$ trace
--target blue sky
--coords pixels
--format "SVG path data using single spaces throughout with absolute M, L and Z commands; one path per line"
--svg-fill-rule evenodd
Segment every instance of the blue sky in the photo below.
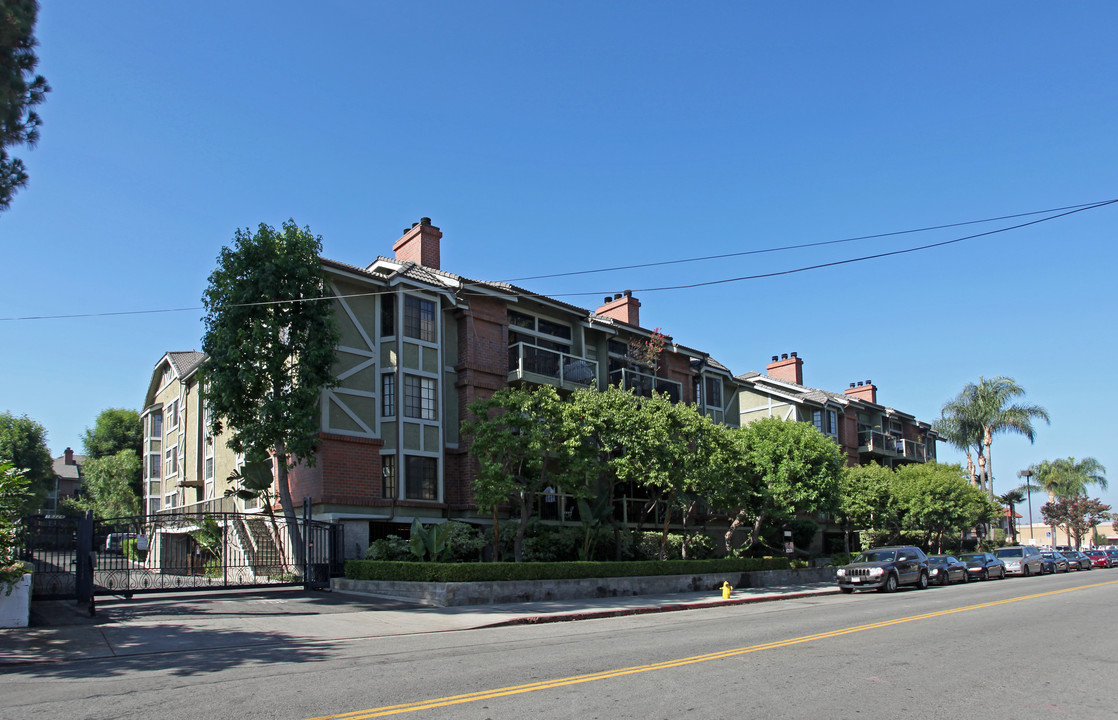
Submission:
M 1116 83 L 1118 5 L 1021 2 L 911 4 L 737 3 L 356 3 L 234 2 L 218 4 L 119 2 L 90 5 L 44 0 L 38 27 L 40 70 L 51 83 L 39 147 L 19 150 L 32 178 L 0 220 L 5 276 L 0 288 L 0 407 L 44 423 L 53 454 L 80 445 L 81 434 L 107 406 L 139 408 L 153 367 L 165 351 L 200 348 L 200 298 L 220 249 L 238 228 L 293 219 L 323 237 L 325 256 L 360 266 L 387 254 L 402 229 L 426 215 L 443 230 L 442 267 L 469 277 L 499 280 L 828 241 L 1103 201 L 1118 197 L 1118 87 Z M 1016 470 L 1045 458 L 1094 456 L 1118 474 L 1115 429 L 1116 205 L 934 249 L 765 279 L 670 291 L 646 289 L 781 271 L 941 242 L 1039 217 L 702 262 L 520 282 L 525 286 L 593 309 L 605 294 L 633 289 L 642 302 L 642 323 L 711 353 L 736 373 L 762 369 L 771 354 L 796 351 L 804 358 L 805 384 L 840 391 L 852 381 L 873 379 L 881 402 L 930 421 L 966 382 L 998 375 L 1014 377 L 1053 418 L 1033 443 L 1011 436 L 995 441 L 996 489 L 1017 485 Z M 184 312 L 38 320 L 8 318 L 177 308 Z M 962 457 L 942 446 L 941 459 Z M 1103 494 L 1118 509 L 1118 491 Z

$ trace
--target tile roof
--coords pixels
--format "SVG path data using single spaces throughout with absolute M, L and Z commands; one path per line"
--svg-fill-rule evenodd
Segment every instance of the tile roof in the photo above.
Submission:
M 180 351 L 167 353 L 170 362 L 180 378 L 188 375 L 200 365 L 207 357 L 205 353 L 194 351 Z

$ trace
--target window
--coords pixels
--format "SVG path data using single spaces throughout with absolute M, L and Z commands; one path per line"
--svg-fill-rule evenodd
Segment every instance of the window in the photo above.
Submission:
M 833 410 L 824 410 L 826 411 L 815 410 L 812 415 L 814 427 L 822 433 L 836 438 L 838 434 L 838 429 L 837 412 Z
M 157 479 L 161 477 L 161 455 L 157 452 L 148 455 L 148 478 L 152 478 Z
M 148 498 L 148 514 L 153 515 L 159 511 L 160 507 L 160 499 L 156 497 L 154 498 Z
M 405 402 L 404 413 L 405 417 L 427 420 L 437 420 L 436 395 L 436 380 L 429 378 L 425 378 L 412 375 L 405 375 Z
M 390 373 L 382 374 L 382 417 L 395 417 L 396 413 L 395 386 L 395 375 Z
M 166 450 L 165 457 L 165 466 L 164 468 L 168 477 L 177 475 L 178 471 L 178 447 L 171 447 Z
M 396 297 L 393 295 L 385 295 L 381 297 L 381 337 L 389 337 L 395 335 L 395 301 Z
M 404 336 L 432 343 L 437 341 L 436 326 L 435 305 L 432 301 L 411 296 L 405 296 Z
M 509 336 L 509 346 L 523 343 L 568 354 L 571 352 L 570 343 L 572 336 L 571 326 L 543 318 L 538 318 L 528 314 L 513 310 L 508 310 L 508 320 L 510 329 Z
M 382 497 L 386 499 L 395 499 L 398 495 L 398 483 L 396 470 L 395 455 L 385 455 L 381 457 L 382 465 L 382 474 L 383 478 L 382 491 Z
M 722 384 L 718 378 L 709 377 L 705 379 L 705 386 L 706 394 L 704 400 L 705 405 L 722 408 Z
M 169 431 L 178 427 L 178 401 L 177 399 L 168 404 L 167 419 L 167 430 Z
M 163 415 L 161 411 L 151 413 L 149 420 L 150 424 L 150 431 L 149 435 L 151 438 L 160 439 L 163 433 Z
M 405 460 L 406 480 L 406 495 L 407 499 L 430 500 L 437 500 L 438 470 L 438 458 L 428 457 L 406 456 Z

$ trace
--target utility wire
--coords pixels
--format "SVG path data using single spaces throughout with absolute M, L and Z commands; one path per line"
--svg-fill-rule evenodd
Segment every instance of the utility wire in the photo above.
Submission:
M 650 292 L 686 289 L 787 275 L 813 270 L 920 251 L 958 243 L 967 240 L 1001 233 L 1034 225 L 1092 209 L 1118 203 L 1118 199 L 1082 206 L 1071 206 L 1077 208 L 1060 214 L 994 230 L 921 246 L 791 269 L 761 274 L 679 285 L 641 288 L 634 288 L 632 292 Z M 574 293 L 528 294 L 532 297 L 568 297 L 602 295 L 600 291 Z
M 633 292 L 651 292 L 686 289 L 787 275 L 931 249 L 1026 227 L 1082 212 L 1118 203 L 1118 198 L 1105 201 L 1068 206 L 1055 209 L 1022 213 L 983 220 L 970 221 L 874 235 L 712 256 L 610 268 L 528 277 L 519 279 L 537 279 L 603 272 L 740 256 L 827 245 L 955 227 L 1053 212 L 1058 214 L 1028 222 L 926 245 L 767 273 L 671 286 L 636 288 Z M 180 308 L 14 317 L 0 318 L 0 321 L 20 321 L 86 318 L 168 313 L 205 310 L 202 306 Z M 236 304 L 227 307 L 245 307 L 300 302 L 308 302 L 380 295 L 395 291 L 374 291 L 372 292 Z M 549 298 L 603 295 L 603 291 L 541 294 L 525 292 L 528 297 Z M 467 283 L 465 285 L 490 286 L 490 283 Z M 465 290 L 464 294 L 479 295 Z
M 1076 209 L 1089 209 L 1109 203 L 1111 201 L 1099 201 L 1043 210 L 1020 213 L 984 219 L 952 223 L 913 229 L 853 237 L 828 241 L 823 241 L 707 256 L 687 258 L 586 270 L 581 270 L 515 278 L 504 281 L 509 283 L 532 280 L 582 275 L 704 261 L 778 252 L 790 250 L 841 244 L 863 240 L 897 236 L 1004 220 Z

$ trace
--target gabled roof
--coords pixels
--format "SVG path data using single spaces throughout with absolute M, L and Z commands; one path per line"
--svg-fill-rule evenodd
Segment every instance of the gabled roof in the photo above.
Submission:
M 831 403 L 845 407 L 860 402 L 843 394 L 808 387 L 773 377 L 755 371 L 751 371 L 734 377 L 739 381 L 757 387 L 763 387 L 768 390 L 777 392 L 794 400 L 810 404 L 823 405 Z
M 176 373 L 180 378 L 184 378 L 190 375 L 207 357 L 205 353 L 194 351 L 167 352 L 167 357 Z
M 75 464 L 67 464 L 65 455 L 53 459 L 52 464 L 52 469 L 55 476 L 60 478 L 77 480 L 81 478 L 81 473 L 80 468 L 87 460 L 86 456 L 80 455 L 72 455 Z
M 161 380 L 163 375 L 162 368 L 165 364 L 169 365 L 173 373 L 178 380 L 183 381 L 192 375 L 208 357 L 204 352 L 192 351 L 176 351 L 168 352 L 155 364 L 143 405 L 144 413 L 153 406 L 155 397 L 161 386 Z

